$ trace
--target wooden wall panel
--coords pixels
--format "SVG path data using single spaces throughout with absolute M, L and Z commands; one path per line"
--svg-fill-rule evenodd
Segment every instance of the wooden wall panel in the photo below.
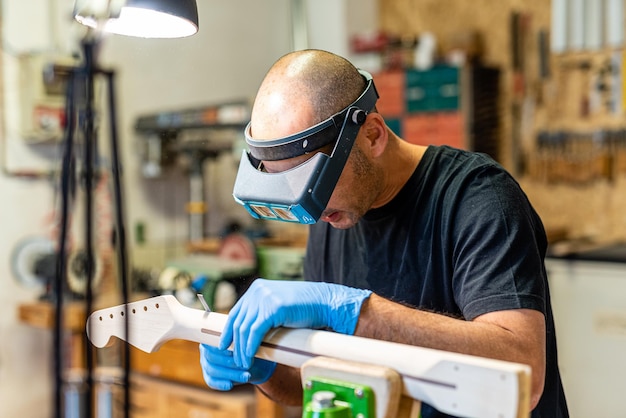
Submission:
M 539 60 L 538 33 L 541 29 L 549 31 L 551 20 L 551 0 L 379 0 L 380 20 L 380 30 L 397 35 L 416 35 L 428 31 L 435 34 L 441 47 L 445 50 L 455 34 L 470 30 L 480 31 L 484 41 L 484 60 L 486 64 L 499 66 L 502 70 L 502 97 L 501 150 L 500 160 L 509 170 L 513 167 L 512 124 L 511 108 L 515 99 L 524 105 L 526 112 L 523 119 L 520 142 L 522 149 L 532 154 L 537 130 L 554 127 L 556 122 L 560 128 L 574 128 L 581 125 L 580 117 L 556 118 L 557 115 L 579 115 L 579 102 L 571 100 L 571 91 L 587 88 L 589 81 L 578 79 L 574 76 L 566 80 L 558 77 L 558 67 L 563 57 L 550 56 L 551 76 L 549 80 L 539 80 Z M 598 180 L 583 184 L 549 184 L 519 175 L 520 182 L 542 218 L 548 231 L 563 230 L 567 236 L 573 239 L 586 238 L 598 243 L 619 241 L 626 241 L 626 179 L 624 175 L 612 180 Z M 530 17 L 530 31 L 523 48 L 526 80 L 523 99 L 513 93 L 513 71 L 511 53 L 510 16 L 513 11 L 527 13 Z M 604 121 L 590 119 L 582 122 L 586 127 L 605 127 Z
M 484 62 L 489 65 L 495 65 L 502 69 L 501 91 L 503 92 L 501 99 L 503 108 L 501 126 L 502 143 L 500 159 L 506 167 L 511 167 L 513 163 L 511 155 L 511 116 L 509 111 L 513 98 L 512 93 L 513 75 L 510 28 L 511 12 L 529 13 L 530 19 L 530 33 L 523 47 L 527 80 L 526 89 L 531 95 L 536 87 L 539 74 L 539 65 L 537 41 L 537 34 L 540 29 L 548 30 L 550 22 L 550 1 L 543 0 L 380 0 L 380 29 L 386 32 L 397 35 L 418 35 L 426 31 L 434 33 L 442 51 L 448 50 L 455 38 L 471 31 L 479 32 L 483 40 Z

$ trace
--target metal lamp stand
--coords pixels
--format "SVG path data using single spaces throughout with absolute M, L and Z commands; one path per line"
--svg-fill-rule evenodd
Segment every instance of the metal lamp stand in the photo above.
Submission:
M 114 72 L 100 68 L 96 63 L 95 54 L 98 44 L 94 34 L 90 33 L 82 40 L 83 63 L 69 72 L 66 94 L 65 117 L 66 123 L 64 136 L 61 175 L 61 201 L 60 228 L 56 275 L 54 290 L 56 295 L 55 306 L 54 349 L 54 378 L 55 388 L 53 409 L 55 418 L 64 418 L 63 390 L 67 383 L 64 377 L 62 337 L 63 333 L 63 303 L 67 273 L 67 251 L 70 204 L 70 192 L 73 174 L 76 166 L 75 143 L 75 134 L 81 131 L 84 144 L 81 179 L 85 189 L 84 239 L 86 257 L 85 266 L 86 279 L 85 310 L 87 315 L 93 311 L 93 300 L 92 285 L 95 273 L 94 236 L 93 228 L 94 216 L 93 194 L 94 186 L 97 137 L 95 124 L 94 85 L 97 77 L 103 77 L 107 86 L 110 138 L 111 167 L 115 205 L 115 241 L 119 279 L 124 304 L 128 303 L 128 266 L 121 180 L 121 168 L 119 154 L 114 85 Z M 94 409 L 94 383 L 93 376 L 94 364 L 93 351 L 85 337 L 84 339 L 86 369 L 85 388 L 85 405 L 78 413 L 83 413 L 86 418 L 92 417 Z M 129 346 L 124 343 L 123 365 L 124 407 L 125 417 L 129 416 L 130 395 L 129 390 L 130 355 Z M 128 335 L 128 323 L 124 328 Z

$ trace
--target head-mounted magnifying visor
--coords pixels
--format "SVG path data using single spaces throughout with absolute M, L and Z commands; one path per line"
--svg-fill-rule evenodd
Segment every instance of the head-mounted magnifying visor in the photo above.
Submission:
M 348 158 L 360 128 L 365 121 L 367 115 L 375 106 L 378 96 L 371 74 L 358 70 L 367 82 L 364 92 L 349 106 L 324 121 L 296 134 L 273 140 L 255 140 L 250 137 L 250 124 L 246 127 L 245 136 L 250 151 L 243 151 L 232 195 L 238 203 L 244 206 L 251 215 L 258 219 L 267 219 L 308 224 L 312 224 L 318 221 L 330 198 Z M 318 152 L 305 162 L 288 170 L 277 173 L 269 173 L 262 171 L 261 161 L 271 161 L 291 158 L 317 150 L 335 142 L 331 155 Z

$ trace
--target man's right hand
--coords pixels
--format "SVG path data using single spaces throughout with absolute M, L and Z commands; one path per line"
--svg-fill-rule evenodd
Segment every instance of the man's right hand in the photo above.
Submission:
M 224 391 L 231 390 L 235 385 L 247 383 L 254 384 L 260 384 L 266 382 L 272 375 L 276 367 L 276 363 L 270 361 L 257 358 L 253 359 L 250 369 L 235 366 L 232 350 L 221 350 L 212 346 L 200 344 L 200 361 L 204 379 L 207 385 L 213 389 Z
M 268 280 L 259 278 L 255 280 L 229 312 L 220 341 L 219 348 L 224 349 L 233 346 L 235 365 L 246 368 L 251 367 L 252 362 L 266 334 L 270 329 L 282 326 L 292 328 L 331 329 L 336 332 L 349 335 L 353 334 L 358 321 L 361 307 L 364 301 L 371 295 L 371 291 L 331 283 L 281 280 Z

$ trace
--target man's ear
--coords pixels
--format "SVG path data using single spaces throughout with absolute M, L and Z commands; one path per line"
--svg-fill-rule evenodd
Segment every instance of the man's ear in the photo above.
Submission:
M 388 131 L 385 123 L 381 115 L 377 113 L 369 113 L 362 129 L 364 129 L 366 139 L 370 148 L 371 155 L 374 157 L 379 157 L 384 151 L 388 142 Z

